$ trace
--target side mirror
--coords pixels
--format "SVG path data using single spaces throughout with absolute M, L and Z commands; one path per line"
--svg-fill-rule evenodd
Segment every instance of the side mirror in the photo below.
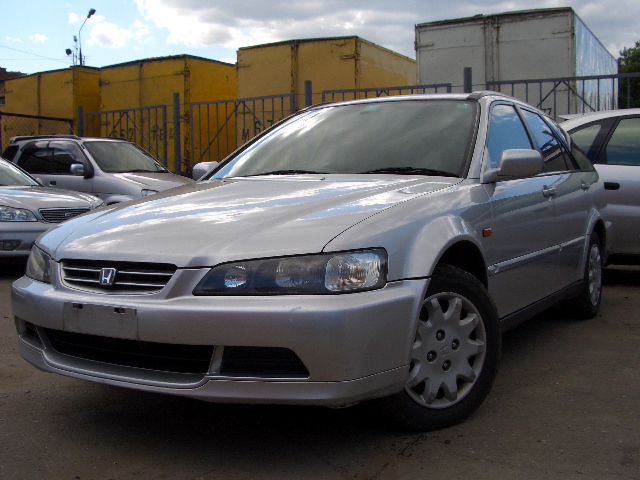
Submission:
M 544 168 L 544 162 L 541 154 L 536 150 L 520 149 L 504 150 L 500 156 L 498 168 L 487 170 L 483 173 L 482 179 L 482 183 L 492 183 L 500 181 L 511 180 L 526 178 L 535 176 L 543 172 Z
M 84 176 L 85 172 L 84 165 L 80 164 L 72 164 L 70 167 L 70 173 L 75 176 Z
M 198 180 L 215 169 L 219 164 L 219 162 L 212 161 L 214 162 L 201 162 L 196 164 L 192 169 L 192 179 Z

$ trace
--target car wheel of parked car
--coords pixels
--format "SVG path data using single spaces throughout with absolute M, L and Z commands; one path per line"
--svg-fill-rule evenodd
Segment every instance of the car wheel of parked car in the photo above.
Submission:
M 422 431 L 442 428 L 462 422 L 478 408 L 489 392 L 495 378 L 500 357 L 501 337 L 497 311 L 492 300 L 483 285 L 472 275 L 455 267 L 445 265 L 436 268 L 422 305 L 411 354 L 410 369 L 404 391 L 383 400 L 386 404 L 386 409 L 393 419 L 406 427 Z
M 591 319 L 597 315 L 601 301 L 602 285 L 603 265 L 600 240 L 596 233 L 592 233 L 589 245 L 589 251 L 585 267 L 584 280 L 581 292 L 577 297 L 565 301 L 562 305 L 568 315 L 574 318 L 583 319 Z

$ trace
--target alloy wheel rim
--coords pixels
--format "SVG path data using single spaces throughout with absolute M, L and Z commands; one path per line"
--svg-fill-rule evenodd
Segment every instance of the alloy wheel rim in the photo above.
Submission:
M 597 305 L 600 299 L 602 286 L 602 265 L 600 251 L 597 245 L 593 244 L 590 250 L 589 257 L 588 281 L 590 300 L 593 306 Z

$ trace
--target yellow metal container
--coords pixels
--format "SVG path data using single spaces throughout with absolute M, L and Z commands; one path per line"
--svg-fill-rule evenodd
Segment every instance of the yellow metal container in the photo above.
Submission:
M 240 48 L 237 55 L 238 84 L 237 97 L 244 98 L 286 94 L 295 94 L 296 109 L 304 108 L 305 81 L 312 81 L 312 100 L 314 104 L 321 102 L 323 90 L 375 88 L 414 85 L 416 81 L 416 61 L 355 36 L 345 37 L 298 40 Z
M 100 103 L 99 70 L 89 67 L 72 67 L 67 69 L 43 72 L 11 79 L 5 81 L 5 104 L 2 111 L 8 113 L 69 119 L 77 126 L 77 114 L 78 106 L 82 106 L 85 112 L 98 111 Z M 15 135 L 34 134 L 70 133 L 63 123 L 35 121 L 30 122 L 28 132 L 24 130 L 24 125 L 13 132 L 4 130 L 3 138 Z
M 175 136 L 173 122 L 173 93 L 179 93 L 180 109 L 181 170 L 185 173 L 192 165 L 192 157 L 199 158 L 199 152 L 191 152 L 190 108 L 191 102 L 209 102 L 234 99 L 236 90 L 236 72 L 235 65 L 188 55 L 154 58 L 104 67 L 100 70 L 101 99 L 100 136 L 114 137 L 124 137 L 146 147 L 157 144 L 159 140 L 168 140 L 167 165 L 172 169 L 174 162 L 173 144 Z M 199 137 L 207 134 L 200 123 L 200 129 L 196 130 L 193 144 L 197 146 L 201 144 Z M 162 127 L 162 116 L 164 112 L 169 123 L 166 133 Z M 217 150 L 218 144 L 208 147 Z M 209 124 L 209 131 L 216 127 Z M 157 110 L 151 107 L 164 107 Z

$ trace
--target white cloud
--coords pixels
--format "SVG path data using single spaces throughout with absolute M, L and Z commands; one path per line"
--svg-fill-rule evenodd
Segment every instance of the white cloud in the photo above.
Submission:
M 135 0 L 144 19 L 165 32 L 165 43 L 199 48 L 219 46 L 235 49 L 240 47 L 285 40 L 332 36 L 355 35 L 408 56 L 414 57 L 414 28 L 416 24 L 483 14 L 492 14 L 510 11 L 571 6 L 591 30 L 615 56 L 624 45 L 632 46 L 640 37 L 640 27 L 637 20 L 640 15 L 640 2 L 636 0 L 616 0 L 616 8 L 611 8 L 611 3 L 600 0 L 458 0 L 454 2 L 440 2 L 433 0 L 405 0 L 401 2 L 390 2 L 386 0 L 322 0 L 287 1 L 237 0 L 230 2 L 215 2 L 211 0 Z
M 29 35 L 28 37 L 32 42 L 37 43 L 41 43 L 43 44 L 47 42 L 49 38 L 44 35 L 40 34 Z
M 128 40 L 134 37 L 134 34 L 129 30 L 120 28 L 116 25 L 108 22 L 103 22 L 95 25 L 91 28 L 87 45 L 96 45 L 107 48 L 119 48 L 124 47 Z
M 79 22 L 79 16 L 75 13 L 70 13 L 68 23 L 70 24 L 74 24 Z

